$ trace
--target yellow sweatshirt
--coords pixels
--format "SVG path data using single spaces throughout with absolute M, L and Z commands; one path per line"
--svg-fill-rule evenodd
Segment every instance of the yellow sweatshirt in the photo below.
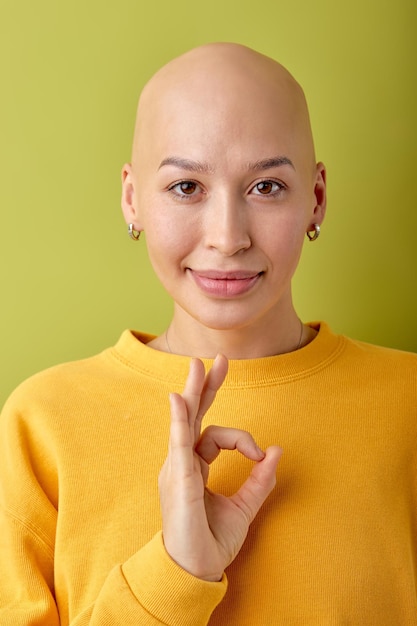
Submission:
M 0 433 L 0 622 L 1 626 L 159 626 L 347 626 L 417 626 L 417 355 L 372 346 L 333 334 L 323 322 L 315 340 L 299 351 L 274 357 L 230 362 L 229 374 L 204 422 L 247 429 L 262 447 L 278 443 L 285 451 L 278 470 L 278 484 L 251 527 L 244 547 L 220 583 L 203 582 L 184 571 L 164 552 L 156 477 L 166 455 L 169 425 L 168 392 L 181 392 L 188 372 L 189 358 L 154 351 L 145 345 L 151 337 L 126 331 L 115 346 L 92 358 L 55 367 L 24 382 L 10 398 L 2 413 Z M 223 452 L 211 467 L 209 488 L 230 495 L 246 479 L 252 463 L 235 452 Z

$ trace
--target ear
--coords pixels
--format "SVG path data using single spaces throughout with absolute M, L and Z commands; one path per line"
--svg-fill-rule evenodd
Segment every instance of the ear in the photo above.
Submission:
M 312 225 L 315 224 L 321 225 L 324 219 L 326 211 L 326 204 L 327 200 L 326 193 L 326 170 L 323 163 L 319 162 L 316 166 L 316 171 L 314 187 L 315 204 L 312 217 Z
M 123 166 L 121 174 L 122 182 L 122 189 L 121 204 L 124 217 L 127 224 L 132 223 L 135 230 L 138 231 L 142 231 L 143 229 L 140 224 L 137 205 L 132 168 L 131 164 L 128 163 Z

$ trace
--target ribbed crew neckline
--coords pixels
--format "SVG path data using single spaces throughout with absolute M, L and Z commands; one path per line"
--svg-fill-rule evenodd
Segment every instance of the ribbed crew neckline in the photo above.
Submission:
M 237 387 L 260 386 L 287 382 L 312 375 L 317 371 L 326 367 L 335 360 L 343 349 L 346 341 L 344 336 L 334 334 L 325 322 L 312 322 L 307 324 L 319 332 L 310 343 L 296 351 L 278 355 L 252 359 L 230 360 L 228 374 L 223 386 L 230 387 Z M 125 330 L 114 347 L 109 349 L 110 354 L 125 365 L 152 378 L 175 384 L 183 384 L 189 369 L 190 357 L 167 353 L 152 348 L 146 345 L 155 336 L 132 330 Z M 207 369 L 211 366 L 213 359 L 202 359 Z

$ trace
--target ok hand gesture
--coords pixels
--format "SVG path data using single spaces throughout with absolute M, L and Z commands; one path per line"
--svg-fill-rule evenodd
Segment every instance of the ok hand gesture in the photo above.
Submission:
M 217 581 L 221 579 L 225 568 L 233 561 L 243 544 L 250 525 L 265 500 L 274 487 L 276 468 L 282 451 L 275 445 L 262 452 L 249 433 L 241 430 L 212 426 L 201 432 L 201 425 L 204 415 L 211 405 L 226 376 L 228 365 L 226 357 L 219 355 L 207 375 L 200 360 L 193 358 L 183 394 L 170 394 L 171 425 L 168 455 L 159 476 L 159 486 L 163 523 L 163 535 L 165 547 L 171 558 L 183 568 L 195 576 L 208 581 Z M 236 450 L 255 462 L 252 472 L 236 493 L 230 497 L 214 493 L 206 488 L 210 466 L 222 449 Z

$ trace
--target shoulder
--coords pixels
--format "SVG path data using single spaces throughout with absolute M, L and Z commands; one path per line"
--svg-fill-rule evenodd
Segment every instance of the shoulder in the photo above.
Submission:
M 315 327 L 319 330 L 319 336 L 323 335 L 322 344 L 326 342 L 331 346 L 330 357 L 327 362 L 331 375 L 342 383 L 347 379 L 351 381 L 368 381 L 371 386 L 372 381 L 392 387 L 392 385 L 408 386 L 409 391 L 414 388 L 417 392 L 417 353 L 376 345 L 341 334 L 335 334 L 325 322 L 315 323 Z
M 417 353 L 409 352 L 397 349 L 368 343 L 360 340 L 344 337 L 346 344 L 347 350 L 366 361 L 375 361 L 383 367 L 386 366 L 390 367 L 394 366 L 408 368 L 416 370 L 417 366 Z
M 334 332 L 327 323 L 323 321 L 311 322 L 308 325 L 318 332 L 316 338 L 311 342 L 312 350 L 320 351 L 322 355 L 324 354 L 332 362 L 339 364 L 343 363 L 354 364 L 358 367 L 363 366 L 375 365 L 382 368 L 398 367 L 415 372 L 417 369 L 417 353 L 405 351 L 397 349 L 374 344 Z
M 143 347 L 149 337 L 144 333 L 124 331 L 116 343 L 93 356 L 56 365 L 31 376 L 19 385 L 9 397 L 2 412 L 24 415 L 56 415 L 84 413 L 87 405 L 93 412 L 120 399 L 121 394 L 132 385 L 132 377 L 136 373 L 130 362 L 130 352 L 139 351 L 142 362 L 145 358 Z
M 61 395 L 81 382 L 87 376 L 100 367 L 101 355 L 97 355 L 89 358 L 64 363 L 56 365 L 35 374 L 23 381 L 12 393 L 8 401 L 14 402 L 23 400 L 27 397 L 30 397 L 32 401 L 39 399 L 46 393 L 50 396 L 55 391 L 59 391 Z
M 344 337 L 344 348 L 341 362 L 342 370 L 346 375 L 348 379 L 362 389 L 366 387 L 380 394 L 394 393 L 398 397 L 409 397 L 415 404 L 417 396 L 417 354 L 396 349 L 372 344 L 358 340 Z
M 112 357 L 112 348 L 107 348 L 98 354 L 85 358 L 55 365 L 31 376 L 21 383 L 11 394 L 7 400 L 2 411 L 3 415 L 18 414 L 31 416 L 48 413 L 59 415 L 70 406 L 76 408 L 78 404 L 84 404 L 87 398 L 90 404 L 94 397 L 98 397 L 110 387 L 112 380 L 116 379 L 115 370 L 119 365 L 118 361 Z

